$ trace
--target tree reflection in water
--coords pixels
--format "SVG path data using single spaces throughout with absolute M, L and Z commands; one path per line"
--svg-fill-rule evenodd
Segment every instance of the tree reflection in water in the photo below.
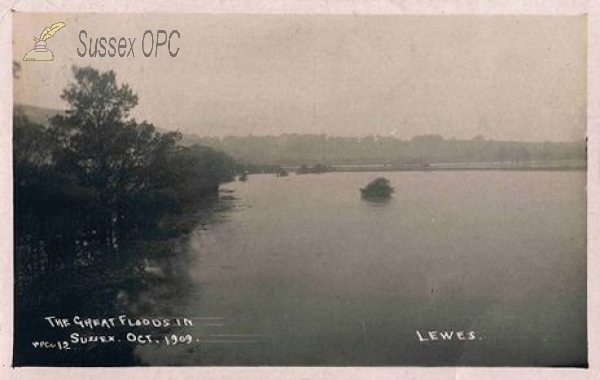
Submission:
M 214 198 L 203 203 L 197 210 L 178 215 L 177 221 L 171 221 L 164 225 L 159 237 L 123 243 L 117 251 L 109 253 L 91 252 L 89 244 L 81 244 L 81 249 L 75 254 L 79 258 L 71 265 L 51 268 L 43 264 L 44 242 L 38 242 L 37 247 L 23 246 L 17 248 L 17 257 L 35 252 L 36 265 L 31 257 L 28 262 L 15 261 L 15 323 L 14 366 L 122 366 L 143 365 L 135 355 L 135 344 L 127 342 L 126 333 L 133 330 L 137 335 L 151 334 L 157 337 L 168 333 L 171 327 L 137 327 L 117 326 L 113 328 L 83 328 L 76 326 L 68 328 L 52 328 L 44 318 L 50 316 L 71 319 L 76 316 L 87 318 L 116 318 L 120 315 L 126 315 L 131 318 L 147 318 L 177 315 L 177 311 L 171 310 L 174 297 L 181 297 L 181 303 L 186 301 L 182 296 L 191 287 L 187 271 L 189 258 L 185 249 L 189 233 L 217 220 L 218 216 L 229 207 L 227 202 Z M 81 336 L 96 335 L 115 335 L 117 341 L 108 343 L 94 342 L 64 350 L 35 348 L 31 343 L 40 340 L 51 342 L 70 340 L 70 335 L 75 332 Z

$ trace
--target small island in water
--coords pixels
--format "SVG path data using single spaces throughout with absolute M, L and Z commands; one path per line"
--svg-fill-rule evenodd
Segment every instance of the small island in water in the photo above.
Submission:
M 362 198 L 389 198 L 394 191 L 393 187 L 391 187 L 389 180 L 383 177 L 379 177 L 370 182 L 365 188 L 360 189 Z

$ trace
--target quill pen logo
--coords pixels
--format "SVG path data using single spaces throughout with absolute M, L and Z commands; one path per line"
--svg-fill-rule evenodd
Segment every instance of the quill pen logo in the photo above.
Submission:
M 51 50 L 47 49 L 47 45 L 46 41 L 53 36 L 59 30 L 67 25 L 63 22 L 58 22 L 44 29 L 39 38 L 34 37 L 34 41 L 36 41 L 34 49 L 27 52 L 22 61 L 54 61 L 54 56 Z

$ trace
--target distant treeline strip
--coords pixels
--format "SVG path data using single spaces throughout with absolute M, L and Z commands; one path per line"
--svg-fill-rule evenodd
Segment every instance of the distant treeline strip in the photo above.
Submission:
M 450 163 L 512 163 L 574 161 L 585 164 L 586 156 L 586 142 L 524 142 L 487 140 L 480 136 L 470 140 L 445 139 L 438 135 L 428 135 L 416 136 L 411 141 L 401 140 L 390 136 L 340 137 L 323 135 L 284 134 L 277 136 L 230 136 L 222 138 L 210 137 L 185 136 L 183 143 L 205 145 L 227 153 L 239 161 L 265 165 L 280 165 L 286 167 L 299 167 L 303 165 L 385 165 L 402 166 Z

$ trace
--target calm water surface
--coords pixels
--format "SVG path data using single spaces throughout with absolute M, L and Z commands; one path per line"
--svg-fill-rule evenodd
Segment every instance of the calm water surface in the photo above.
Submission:
M 201 339 L 199 343 L 174 347 L 139 347 L 138 356 L 153 365 L 320 365 L 345 366 L 386 365 L 524 365 L 531 366 L 580 365 L 586 363 L 586 275 L 585 172 L 472 172 L 382 172 L 397 190 L 389 202 L 372 202 L 360 199 L 359 189 L 379 174 L 375 173 L 336 173 L 276 178 L 272 175 L 252 175 L 246 183 L 237 182 L 225 185 L 222 200 L 232 206 L 217 221 L 191 234 L 188 240 L 189 274 L 192 280 L 188 291 L 171 300 L 179 315 L 195 317 L 194 327 L 178 330 Z M 477 340 L 420 342 L 415 331 L 475 331 Z

